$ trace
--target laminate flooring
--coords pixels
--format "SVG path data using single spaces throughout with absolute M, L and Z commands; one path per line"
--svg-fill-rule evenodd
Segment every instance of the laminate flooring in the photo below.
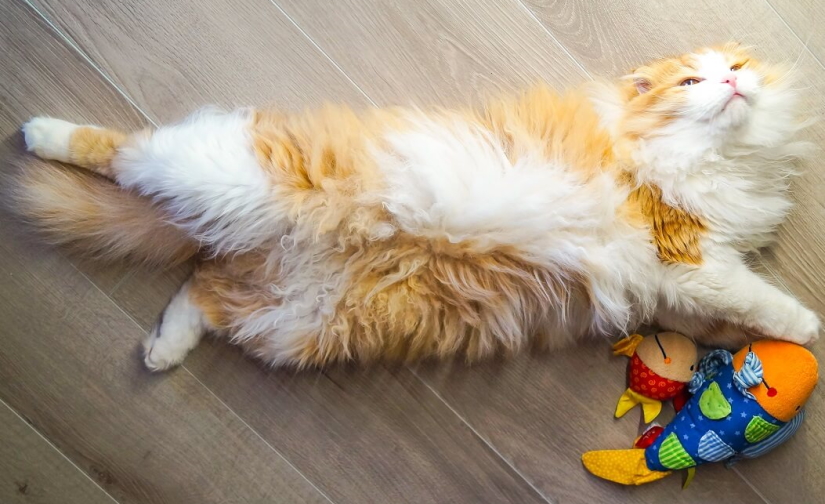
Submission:
M 342 368 L 300 373 L 266 369 L 223 342 L 207 340 L 176 370 L 154 376 L 143 369 L 138 344 L 189 270 L 187 266 L 161 271 L 97 265 L 41 243 L 4 211 L 0 215 L 0 502 L 7 503 L 418 503 L 819 503 L 825 491 L 825 393 L 812 398 L 806 424 L 795 438 L 764 459 L 743 463 L 730 470 L 717 465 L 699 468 L 695 482 L 683 492 L 676 477 L 638 488 L 624 488 L 591 478 L 581 466 L 580 454 L 588 449 L 625 447 L 638 431 L 633 414 L 617 422 L 611 414 L 623 387 L 625 360 L 612 358 L 606 342 L 544 355 L 530 355 L 469 367 L 455 364 L 373 369 Z M 734 38 L 753 45 L 764 58 L 796 62 L 808 107 L 820 116 L 825 109 L 825 3 L 809 0 L 630 1 L 624 0 L 175 0 L 0 0 L 0 153 L 5 174 L 24 153 L 19 126 L 33 114 L 129 129 L 172 121 L 203 105 L 277 105 L 295 110 L 333 100 L 359 107 L 396 104 L 463 105 L 497 92 L 513 91 L 540 78 L 561 87 L 597 76 L 617 76 L 652 58 Z M 798 206 L 773 248 L 762 256 L 764 272 L 825 315 L 825 168 L 813 161 L 793 190 Z M 807 132 L 810 139 L 825 148 L 825 122 Z M 814 350 L 825 363 L 825 344 Z

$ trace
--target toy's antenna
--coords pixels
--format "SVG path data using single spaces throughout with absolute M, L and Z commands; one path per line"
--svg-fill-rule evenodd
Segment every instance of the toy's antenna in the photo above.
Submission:
M 667 357 L 666 353 L 658 337 L 658 335 L 654 335 L 655 340 L 664 358 L 668 358 Z

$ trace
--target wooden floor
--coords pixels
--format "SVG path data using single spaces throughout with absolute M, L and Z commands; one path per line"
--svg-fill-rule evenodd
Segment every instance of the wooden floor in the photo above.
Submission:
M 587 449 L 627 447 L 638 429 L 636 414 L 614 421 L 611 412 L 623 388 L 624 361 L 610 356 L 608 344 L 466 368 L 459 365 L 369 370 L 346 369 L 298 374 L 265 370 L 222 342 L 206 342 L 179 369 L 160 376 L 144 371 L 137 344 L 186 273 L 186 268 L 163 272 L 96 266 L 40 244 L 3 212 L 0 225 L 0 503 L 56 503 L 371 503 L 489 502 L 616 503 L 816 503 L 825 493 L 825 389 L 811 400 L 807 424 L 793 440 L 763 460 L 742 463 L 735 468 L 701 467 L 690 489 L 681 492 L 678 476 L 640 488 L 622 488 L 591 478 L 581 467 L 580 454 Z M 395 104 L 461 104 L 498 90 L 512 90 L 541 78 L 561 87 L 597 75 L 617 75 L 650 58 L 734 38 L 753 44 L 764 57 L 798 62 L 809 107 L 821 116 L 825 106 L 825 3 L 817 0 L 716 0 L 643 2 L 620 0 L 174 0 L 1 0 L 0 5 L 0 156 L 17 156 L 23 151 L 19 125 L 34 114 L 130 129 L 175 120 L 201 105 L 279 105 L 298 109 L 332 99 L 359 106 Z M 822 314 L 825 307 L 825 167 L 815 161 L 795 188 L 797 211 L 764 261 L 767 272 Z M 810 131 L 810 139 L 825 147 L 825 122 Z M 825 363 L 825 343 L 814 348 Z

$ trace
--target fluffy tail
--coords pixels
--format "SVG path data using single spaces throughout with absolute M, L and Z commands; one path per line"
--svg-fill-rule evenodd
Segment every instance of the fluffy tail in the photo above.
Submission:
M 108 261 L 127 260 L 155 265 L 173 265 L 191 258 L 198 250 L 197 243 L 182 231 L 168 223 L 163 211 L 147 199 L 133 192 L 124 190 L 112 182 L 88 172 L 66 167 L 52 165 L 28 158 L 8 186 L 13 210 L 41 229 L 55 243 L 69 245 L 84 254 Z

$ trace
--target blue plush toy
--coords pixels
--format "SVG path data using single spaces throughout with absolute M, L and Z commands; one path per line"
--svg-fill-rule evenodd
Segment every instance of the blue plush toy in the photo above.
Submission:
M 689 388 L 693 396 L 668 425 L 655 434 L 655 439 L 647 439 L 648 447 L 625 450 L 607 450 L 586 452 L 583 456 L 584 466 L 596 476 L 625 485 L 637 485 L 661 479 L 675 470 L 688 469 L 690 479 L 696 466 L 709 462 L 725 462 L 729 464 L 743 458 L 752 458 L 766 453 L 789 438 L 798 428 L 803 418 L 802 408 L 815 387 L 818 377 L 818 367 L 815 357 L 805 348 L 792 343 L 776 341 L 758 341 L 733 355 L 725 350 L 714 351 L 703 358 Z

